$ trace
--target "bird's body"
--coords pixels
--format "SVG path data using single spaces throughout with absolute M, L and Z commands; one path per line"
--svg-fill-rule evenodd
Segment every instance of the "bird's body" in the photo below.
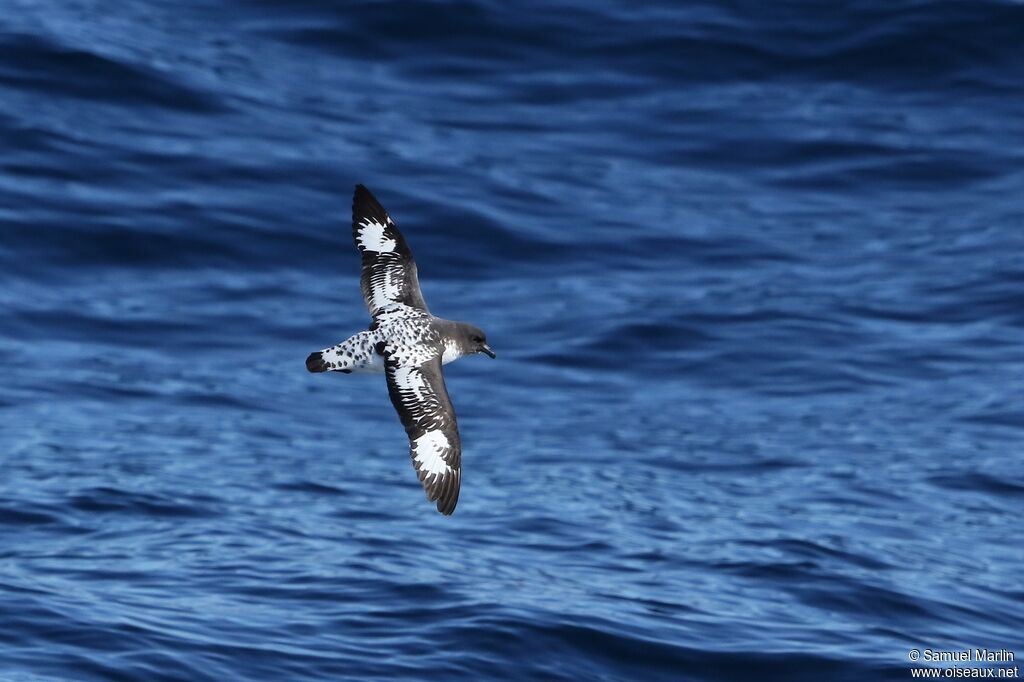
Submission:
M 377 352 L 376 344 L 391 340 L 401 360 L 427 360 L 440 353 L 442 364 L 447 364 L 466 354 L 453 337 L 453 326 L 459 324 L 401 304 L 393 304 L 379 310 L 375 320 L 375 327 L 356 334 L 345 341 L 309 356 L 317 368 L 310 371 L 336 371 L 344 373 L 379 373 L 385 371 L 383 356 Z
M 419 287 L 416 265 L 404 238 L 381 205 L 365 187 L 357 185 L 353 201 L 353 237 L 362 257 L 361 289 L 372 318 L 369 328 L 332 347 L 311 354 L 305 363 L 309 372 L 382 372 L 386 374 L 389 394 L 409 437 L 411 457 L 430 501 L 436 501 L 438 510 L 447 515 L 453 512 L 458 500 L 461 480 L 461 443 L 454 412 L 445 387 L 441 366 L 469 354 L 482 352 L 494 357 L 482 331 L 470 324 L 435 317 L 428 310 Z

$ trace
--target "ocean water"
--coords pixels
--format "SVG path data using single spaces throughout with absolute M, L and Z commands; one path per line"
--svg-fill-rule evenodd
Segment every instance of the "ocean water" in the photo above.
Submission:
M 5 0 L 0 30 L 0 681 L 80 680 L 909 680 L 911 649 L 1005 648 L 1024 655 L 1024 5 L 1002 1 L 710 2 L 434 2 Z M 411 242 L 432 312 L 483 326 L 499 358 L 468 357 L 445 369 L 465 445 L 462 495 L 455 516 L 444 518 L 423 498 L 381 376 L 308 375 L 304 357 L 367 326 L 348 216 L 356 182 L 374 190 Z

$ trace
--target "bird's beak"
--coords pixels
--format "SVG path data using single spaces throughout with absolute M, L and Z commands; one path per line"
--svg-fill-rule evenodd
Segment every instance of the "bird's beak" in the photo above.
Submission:
M 481 351 L 489 356 L 490 358 L 495 359 L 496 355 L 494 351 L 486 344 L 481 345 Z

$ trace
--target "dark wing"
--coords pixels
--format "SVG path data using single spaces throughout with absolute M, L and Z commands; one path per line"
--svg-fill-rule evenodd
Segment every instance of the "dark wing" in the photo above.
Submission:
M 372 193 L 362 185 L 357 185 L 353 196 L 352 221 L 354 241 L 362 256 L 361 290 L 371 315 L 375 315 L 377 310 L 389 304 L 399 303 L 423 310 L 427 310 L 419 285 L 415 261 L 402 234 Z
M 446 390 L 441 367 L 441 357 L 437 356 L 420 365 L 400 366 L 392 359 L 385 345 L 383 351 L 389 395 L 409 438 L 411 456 L 420 481 L 430 501 L 436 501 L 438 511 L 446 515 L 452 514 L 458 501 L 461 477 L 461 444 L 454 411 Z

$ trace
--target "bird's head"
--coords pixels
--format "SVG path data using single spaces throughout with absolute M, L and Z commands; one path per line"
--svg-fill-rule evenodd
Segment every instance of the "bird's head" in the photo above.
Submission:
M 462 346 L 466 354 L 483 353 L 494 359 L 497 356 L 488 344 L 485 333 L 479 328 L 469 324 L 464 323 L 461 325 L 462 339 Z

